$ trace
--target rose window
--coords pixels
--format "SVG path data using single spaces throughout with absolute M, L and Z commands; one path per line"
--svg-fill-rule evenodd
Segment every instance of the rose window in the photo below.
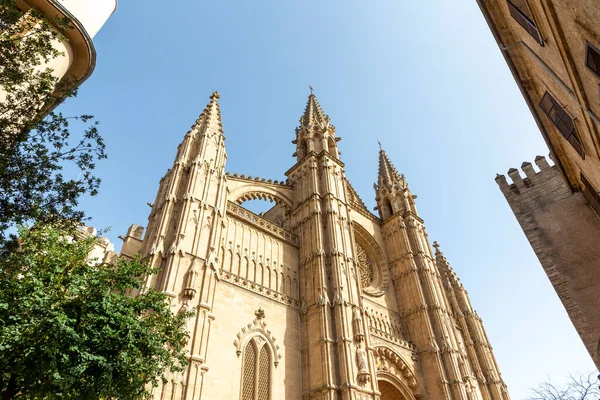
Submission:
M 361 287 L 364 288 L 370 287 L 372 285 L 374 278 L 374 270 L 371 261 L 366 253 L 362 247 L 356 242 L 358 264 L 359 268 Z

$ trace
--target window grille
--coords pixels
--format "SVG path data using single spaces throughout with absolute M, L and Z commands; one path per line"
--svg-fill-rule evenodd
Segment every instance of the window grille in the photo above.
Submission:
M 258 383 L 258 400 L 270 400 L 270 361 L 268 351 L 264 345 L 260 352 L 259 370 Z
M 533 16 L 524 0 L 507 0 L 509 11 L 511 15 L 540 45 L 544 46 L 544 42 L 542 37 L 533 19 Z
M 241 400 L 271 400 L 271 359 L 268 344 L 259 338 L 255 338 L 247 344 L 244 352 L 242 376 Z
M 246 347 L 243 365 L 243 369 L 242 392 L 241 400 L 255 400 L 255 386 L 256 364 L 256 353 L 255 346 L 250 342 Z
M 572 146 L 583 159 L 584 157 L 584 150 L 580 140 L 578 138 L 574 123 L 571 117 L 553 97 L 546 91 L 539 104 L 540 107 L 548 117 L 561 134 Z

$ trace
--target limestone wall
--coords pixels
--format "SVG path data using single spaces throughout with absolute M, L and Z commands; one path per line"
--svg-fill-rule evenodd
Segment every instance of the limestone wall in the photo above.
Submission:
M 240 387 L 245 347 L 254 334 L 264 338 L 265 334 L 273 338 L 275 360 L 271 360 L 272 388 L 271 399 L 300 399 L 302 392 L 300 346 L 300 318 L 298 309 L 266 297 L 249 289 L 223 281 L 218 287 L 214 304 L 215 319 L 212 324 L 207 361 L 210 367 L 205 380 L 206 384 L 202 395 L 202 399 L 240 399 Z M 260 307 L 264 310 L 265 318 L 259 320 L 255 314 Z M 272 342 L 267 342 L 270 347 Z
M 227 231 L 223 250 L 223 260 L 222 267 L 224 279 L 232 283 L 285 303 L 299 306 L 298 283 L 298 260 L 297 237 L 280 227 L 239 206 L 229 202 L 227 212 Z

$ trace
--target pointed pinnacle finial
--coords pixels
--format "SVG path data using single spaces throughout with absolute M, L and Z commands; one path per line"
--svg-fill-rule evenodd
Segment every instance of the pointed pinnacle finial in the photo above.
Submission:
M 436 252 L 439 252 L 440 251 L 440 247 L 438 242 L 436 241 L 433 242 L 433 247 L 435 248 Z
M 378 139 L 378 143 L 380 151 L 384 150 L 382 149 L 382 145 L 380 141 Z
M 215 91 L 211 94 L 210 99 L 212 100 L 216 100 L 220 98 L 220 96 L 218 92 L 219 91 Z
M 313 94 L 314 89 L 313 89 L 312 85 L 309 85 L 310 94 Z

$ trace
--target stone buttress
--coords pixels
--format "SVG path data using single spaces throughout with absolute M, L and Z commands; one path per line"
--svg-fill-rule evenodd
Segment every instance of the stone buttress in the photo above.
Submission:
M 197 315 L 188 321 L 187 329 L 190 333 L 189 350 L 189 365 L 184 374 L 175 378 L 168 390 L 164 387 L 155 390 L 155 399 L 169 398 L 195 400 L 200 398 L 205 373 L 209 370 L 209 362 L 206 358 L 212 322 L 214 318 L 213 309 L 215 292 L 219 279 L 219 260 L 217 254 L 224 226 L 223 220 L 226 206 L 226 178 L 224 172 L 226 156 L 218 99 L 219 95 L 215 91 L 210 98 L 210 102 L 179 145 L 173 166 L 161 180 L 157 196 L 149 217 L 148 227 L 141 251 L 143 257 L 150 260 L 152 266 L 160 268 L 160 272 L 147 278 L 147 286 L 166 292 L 171 298 L 172 304 L 176 310 L 193 308 Z
M 122 256 L 133 257 L 138 253 L 160 271 L 147 278 L 146 286 L 167 293 L 174 312 L 193 309 L 195 314 L 187 323 L 189 365 L 183 374 L 168 374 L 167 383 L 153 390 L 153 398 L 163 400 L 231 399 L 254 400 L 303 399 L 312 400 L 509 400 L 508 395 L 481 320 L 473 309 L 467 293 L 437 246 L 434 254 L 413 196 L 403 175 L 399 174 L 382 149 L 379 153 L 379 175 L 375 190 L 379 217 L 369 211 L 347 179 L 341 158 L 335 128 L 311 92 L 296 132 L 296 164 L 287 171 L 287 182 L 224 172 L 226 156 L 217 92 L 178 147 L 174 164 L 161 180 L 144 239 L 142 226 L 133 225 L 124 238 Z M 276 202 L 270 210 L 256 214 L 241 205 L 252 198 Z
M 354 328 L 352 323 L 355 313 L 360 322 L 357 326 L 364 326 L 364 317 L 361 312 L 361 298 L 357 272 L 356 252 L 346 190 L 346 181 L 343 164 L 339 159 L 335 129 L 321 109 L 315 96 L 311 94 L 296 133 L 297 163 L 286 173 L 293 188 L 293 203 L 289 224 L 300 240 L 299 268 L 300 272 L 300 294 L 302 302 L 302 319 L 303 399 L 376 399 L 374 360 L 369 350 L 368 338 L 358 328 Z
M 419 216 L 414 201 L 416 197 L 411 193 L 404 176 L 398 173 L 383 150 L 380 150 L 378 182 L 375 186 L 377 207 L 383 221 L 382 227 L 392 278 L 405 328 L 411 341 L 417 346 L 417 351 L 422 367 L 422 373 L 429 399 L 454 399 L 467 400 L 478 398 L 503 400 L 509 398 L 501 389 L 504 384 L 490 386 L 482 379 L 484 390 L 480 390 L 479 385 L 469 380 L 469 371 L 473 370 L 469 359 L 464 357 L 461 347 L 464 340 L 456 322 L 449 297 L 452 293 L 445 289 L 442 278 L 432 251 L 423 221 Z M 490 368 L 495 365 L 495 361 L 486 359 L 486 354 L 483 354 L 479 362 Z M 493 368 L 489 376 L 499 380 Z M 461 292 L 460 296 L 463 302 L 467 292 Z M 481 331 L 478 332 L 477 340 L 481 340 Z

